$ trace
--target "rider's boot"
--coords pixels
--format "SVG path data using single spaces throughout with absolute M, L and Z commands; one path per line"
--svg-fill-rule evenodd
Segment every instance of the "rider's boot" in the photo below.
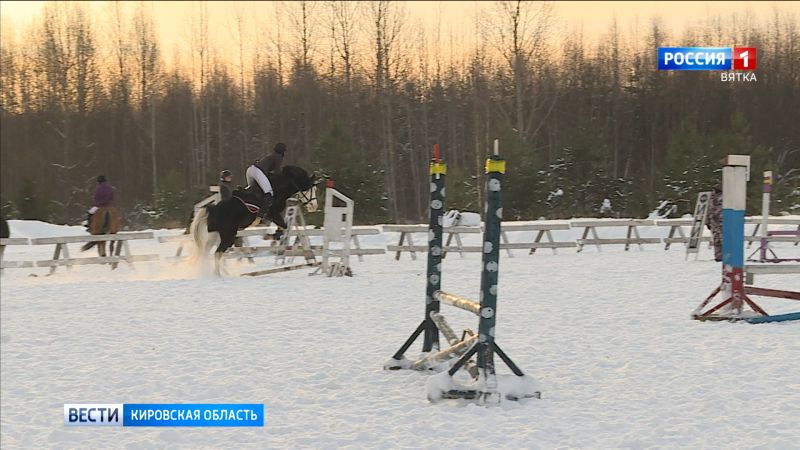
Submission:
M 269 221 L 268 214 L 272 203 L 273 197 L 273 193 L 267 193 L 262 197 L 261 202 L 261 207 L 260 214 L 264 221 Z

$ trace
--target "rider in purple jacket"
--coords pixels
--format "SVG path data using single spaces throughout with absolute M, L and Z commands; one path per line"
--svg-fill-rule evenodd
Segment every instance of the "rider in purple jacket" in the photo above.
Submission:
M 107 182 L 105 175 L 99 175 L 97 178 L 97 185 L 94 196 L 93 206 L 88 210 L 87 225 L 88 229 L 92 216 L 100 207 L 110 206 L 113 202 L 114 192 L 112 187 Z

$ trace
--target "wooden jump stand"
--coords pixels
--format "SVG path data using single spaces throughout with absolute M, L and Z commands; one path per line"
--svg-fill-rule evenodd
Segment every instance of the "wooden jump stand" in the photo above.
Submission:
M 334 188 L 334 180 L 327 180 L 326 187 L 326 196 L 323 225 L 324 233 L 323 237 L 322 264 L 310 275 L 324 274 L 330 277 L 353 276 L 349 261 L 351 254 L 351 245 L 353 237 L 353 228 L 354 201 Z

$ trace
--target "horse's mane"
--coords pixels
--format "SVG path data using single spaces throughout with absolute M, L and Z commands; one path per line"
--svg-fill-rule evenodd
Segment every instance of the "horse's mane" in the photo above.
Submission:
M 309 190 L 314 184 L 314 177 L 311 175 L 304 169 L 300 167 L 291 165 L 287 165 L 282 168 L 280 175 L 289 182 L 293 183 L 293 187 L 295 187 L 301 191 Z
M 309 189 L 313 186 L 315 181 L 313 176 L 309 174 L 306 170 L 298 166 L 289 165 L 283 166 L 280 173 L 271 173 L 267 175 L 273 186 L 275 192 L 297 189 L 304 191 Z M 260 196 L 260 189 L 256 183 L 234 191 L 234 195 L 245 200 L 255 202 Z M 294 194 L 294 192 L 282 192 L 287 197 Z

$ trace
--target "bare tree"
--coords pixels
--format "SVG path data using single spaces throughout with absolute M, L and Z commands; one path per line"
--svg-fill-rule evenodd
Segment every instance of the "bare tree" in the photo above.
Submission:
M 294 33 L 295 47 L 293 51 L 293 57 L 297 63 L 301 66 L 304 71 L 309 71 L 314 63 L 313 58 L 316 51 L 316 22 L 314 16 L 317 6 L 316 2 L 312 2 L 304 0 L 282 3 L 284 11 L 289 20 L 292 32 Z
M 61 161 L 51 165 L 59 172 L 57 177 L 71 184 L 75 179 L 72 170 L 91 162 L 94 143 L 88 141 L 87 126 L 87 117 L 100 93 L 100 82 L 97 69 L 94 36 L 85 7 L 80 4 L 56 4 L 45 5 L 44 15 L 37 53 L 37 71 L 43 74 L 37 90 L 44 95 L 45 105 L 56 113 L 48 124 L 51 131 L 61 143 Z M 67 215 L 77 190 L 64 189 L 62 199 L 63 212 Z
M 18 57 L 14 54 L 19 51 L 19 47 L 14 35 L 14 31 L 10 23 L 8 25 L 10 29 L 5 29 L 7 23 L 4 19 L 0 37 L 2 44 L 0 47 L 0 75 L 0 109 L 7 112 L 18 111 L 19 103 L 17 92 L 17 87 L 19 75 L 19 69 L 17 66 Z
M 245 76 L 245 46 L 248 40 L 245 30 L 247 26 L 245 9 L 240 4 L 236 4 L 233 8 L 233 35 L 237 43 L 238 51 L 239 95 L 240 109 L 241 113 L 240 120 L 240 166 L 245 167 L 248 153 L 249 141 L 249 136 L 247 116 L 246 112 L 250 106 L 248 91 L 249 91 Z
M 341 62 L 345 84 L 348 92 L 352 92 L 352 79 L 354 68 L 354 49 L 356 45 L 357 35 L 357 4 L 353 2 L 342 0 L 338 0 L 329 2 L 332 13 L 332 34 L 331 38 L 335 49 Z
M 210 54 L 209 42 L 208 15 L 207 4 L 200 2 L 190 18 L 191 22 L 191 29 L 190 36 L 192 52 L 191 60 L 193 81 L 199 97 L 193 104 L 193 169 L 194 175 L 192 184 L 196 187 L 204 186 L 209 171 L 210 163 L 210 108 L 207 88 Z
M 373 26 L 374 52 L 375 57 L 374 68 L 374 88 L 377 102 L 382 105 L 381 124 L 383 142 L 381 144 L 387 189 L 393 218 L 400 217 L 398 202 L 398 192 L 394 165 L 393 100 L 394 89 L 391 68 L 396 67 L 397 57 L 395 50 L 396 41 L 401 31 L 403 23 L 403 12 L 396 3 L 384 0 L 370 2 L 370 16 Z
M 533 68 L 541 65 L 545 53 L 547 33 L 552 24 L 553 12 L 549 3 L 518 0 L 496 1 L 493 14 L 487 16 L 488 21 L 483 28 L 488 38 L 505 61 L 512 75 L 514 92 L 513 101 L 513 124 L 517 131 L 525 140 L 529 140 L 533 125 L 532 121 L 533 111 L 539 107 L 541 100 L 531 97 L 531 76 Z M 525 104 L 526 99 L 533 101 L 528 108 Z
M 158 85 L 160 81 L 159 62 L 159 51 L 155 35 L 155 28 L 151 11 L 146 10 L 143 2 L 140 2 L 134 15 L 133 28 L 135 47 L 135 58 L 137 65 L 136 77 L 139 90 L 138 96 L 140 108 L 140 128 L 148 139 L 151 168 L 151 185 L 154 201 L 157 201 L 158 185 L 158 168 L 156 128 L 156 99 L 158 92 Z M 148 123 L 149 129 L 145 131 L 143 123 Z
M 129 125 L 131 98 L 131 48 L 124 10 L 124 6 L 120 1 L 109 5 L 110 15 L 113 19 L 111 23 L 110 40 L 113 44 L 112 51 L 115 60 L 114 69 L 114 75 L 111 87 L 111 96 L 114 102 L 115 122 L 114 126 L 116 139 L 115 146 L 120 156 L 122 163 L 122 167 L 129 167 L 130 151 L 127 138 Z M 129 183 L 128 171 L 124 170 L 118 175 L 125 186 Z

